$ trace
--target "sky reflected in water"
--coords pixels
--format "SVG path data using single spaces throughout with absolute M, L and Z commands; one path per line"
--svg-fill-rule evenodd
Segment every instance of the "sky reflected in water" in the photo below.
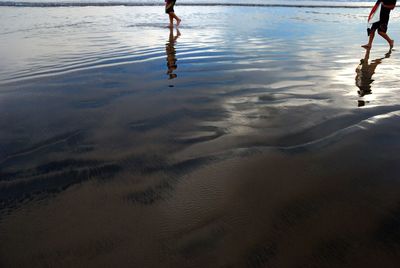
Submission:
M 183 20 L 179 31 L 167 28 L 168 20 L 161 7 L 20 8 L 0 7 L 2 41 L 0 45 L 0 256 L 0 265 L 28 267 L 105 267 L 112 266 L 149 267 L 256 267 L 394 267 L 399 258 L 400 225 L 398 165 L 399 134 L 399 56 L 396 49 L 390 52 L 383 40 L 377 38 L 371 53 L 359 47 L 367 40 L 365 20 L 368 9 L 209 7 L 177 6 L 176 11 Z M 394 40 L 400 40 L 396 25 L 400 17 L 395 12 L 389 30 Z

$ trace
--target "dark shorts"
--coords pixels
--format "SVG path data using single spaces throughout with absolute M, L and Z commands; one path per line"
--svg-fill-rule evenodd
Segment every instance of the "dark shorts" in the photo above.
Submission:
M 389 23 L 379 22 L 381 21 L 374 23 L 371 28 L 372 32 L 374 30 L 378 30 L 378 32 L 382 32 L 385 33 L 387 32 L 388 24 Z
M 380 15 L 380 21 L 379 21 L 375 23 L 371 26 L 371 30 L 378 30 L 378 32 L 381 32 L 386 33 L 387 31 L 389 20 L 390 14 L 390 10 L 386 8 L 382 7 Z
M 176 0 L 169 0 L 166 2 L 165 11 L 168 15 L 170 12 L 174 12 L 174 6 L 176 2 Z

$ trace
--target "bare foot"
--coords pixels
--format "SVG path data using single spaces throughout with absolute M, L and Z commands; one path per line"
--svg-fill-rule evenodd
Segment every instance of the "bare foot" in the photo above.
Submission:
M 178 27 L 180 25 L 181 21 L 181 19 L 177 19 L 177 23 L 176 26 Z
M 367 44 L 365 45 L 360 46 L 366 49 L 370 49 L 371 47 L 371 46 Z
M 392 49 L 394 45 L 394 40 L 392 40 L 389 42 L 390 48 L 391 49 Z

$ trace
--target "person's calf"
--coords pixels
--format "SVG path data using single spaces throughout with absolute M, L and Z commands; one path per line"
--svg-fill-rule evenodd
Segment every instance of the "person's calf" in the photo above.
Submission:
M 388 43 L 391 49 L 392 47 L 393 49 L 394 44 L 394 40 L 390 38 L 387 34 L 388 33 L 383 32 L 379 32 L 378 30 L 378 34 L 384 38 Z
M 371 49 L 373 40 L 374 40 L 375 32 L 375 30 L 374 30 L 370 32 L 369 40 L 367 44 L 360 46 L 366 49 Z
M 170 21 L 169 27 L 173 27 L 173 12 L 169 12 L 171 13 L 168 13 L 169 17 L 169 21 Z

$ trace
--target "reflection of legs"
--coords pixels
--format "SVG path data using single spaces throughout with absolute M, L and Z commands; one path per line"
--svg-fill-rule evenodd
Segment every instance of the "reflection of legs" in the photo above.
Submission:
M 394 44 L 394 40 L 390 39 L 390 37 L 384 32 L 382 32 L 378 31 L 378 34 L 384 38 L 388 43 L 390 47 L 391 48 L 392 48 Z
M 361 46 L 366 49 L 370 49 L 372 47 L 372 43 L 374 39 L 375 33 L 376 30 L 374 29 L 375 30 L 371 30 L 369 37 L 369 39 L 368 44 Z

